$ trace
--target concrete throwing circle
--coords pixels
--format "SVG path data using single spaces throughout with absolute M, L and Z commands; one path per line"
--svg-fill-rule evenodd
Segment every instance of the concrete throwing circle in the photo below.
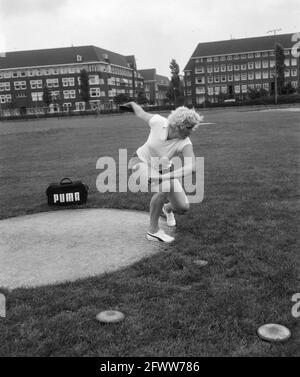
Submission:
M 143 212 L 108 209 L 78 209 L 74 210 L 58 210 L 2 220 L 0 222 L 0 287 L 11 289 L 19 287 L 32 287 L 75 280 L 114 271 L 118 269 L 129 265 L 160 250 L 159 243 L 148 242 L 145 236 L 149 221 L 149 214 Z M 173 233 L 161 220 L 161 225 L 169 235 Z

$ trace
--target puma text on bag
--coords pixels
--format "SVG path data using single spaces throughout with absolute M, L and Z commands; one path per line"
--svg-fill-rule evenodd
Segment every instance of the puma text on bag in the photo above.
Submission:
M 46 191 L 46 193 L 48 200 L 48 205 L 64 206 L 69 205 L 86 203 L 88 194 L 88 186 L 82 183 L 82 181 L 76 181 L 72 182 L 69 178 L 64 178 L 58 183 L 54 183 L 50 184 Z

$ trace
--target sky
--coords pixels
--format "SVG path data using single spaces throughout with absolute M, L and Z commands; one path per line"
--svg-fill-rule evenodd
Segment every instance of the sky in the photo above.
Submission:
M 268 35 L 269 30 L 280 29 L 279 34 L 300 32 L 300 0 L 83 0 L 0 0 L 0 52 L 88 45 L 94 45 L 124 55 L 135 55 L 138 69 L 156 68 L 158 74 L 170 77 L 170 62 L 174 58 L 182 71 L 199 43 L 206 42 Z

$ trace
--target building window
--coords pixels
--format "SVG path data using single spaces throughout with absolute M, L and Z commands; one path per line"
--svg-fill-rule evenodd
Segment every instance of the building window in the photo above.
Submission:
M 255 55 L 256 58 L 261 57 L 261 53 L 260 52 L 256 52 Z
M 68 91 L 63 91 L 64 99 L 71 99 L 76 97 L 76 94 L 75 90 L 66 90 Z
M 298 87 L 298 82 L 296 81 L 292 81 L 291 84 L 293 88 L 297 89 Z
M 261 78 L 261 72 L 256 72 L 255 74 L 255 78 L 256 80 L 260 80 Z
M 51 91 L 52 100 L 58 100 L 60 97 L 60 92 L 58 91 Z
M 33 92 L 32 94 L 31 92 L 32 100 L 33 102 L 42 101 L 43 101 L 43 92 Z
M 56 79 L 47 79 L 46 81 L 46 85 L 50 88 L 54 87 L 58 87 L 59 85 L 58 78 L 54 78 Z
M 291 65 L 293 66 L 297 66 L 297 59 L 292 58 L 291 61 Z
M 254 57 L 253 53 L 249 53 L 248 56 L 249 60 L 250 59 Z
M 217 87 L 214 87 L 214 91 L 216 95 L 219 95 L 220 91 L 220 87 L 219 86 L 215 86 Z
M 296 77 L 297 75 L 297 69 L 292 69 L 291 71 L 291 75 L 292 77 Z
M 213 61 L 214 60 L 216 62 L 220 61 L 219 60 L 219 57 L 214 57 Z
M 234 60 L 239 60 L 239 55 L 234 55 Z
M 269 54 L 270 58 L 271 57 L 275 56 L 275 52 L 274 51 L 270 51 Z
M 254 63 L 252 62 L 248 62 L 248 69 L 254 69 Z
M 221 56 L 220 59 L 220 61 L 225 61 L 226 59 L 226 57 L 225 56 Z
M 228 64 L 227 67 L 227 69 L 228 71 L 232 71 L 233 69 L 233 65 L 232 64 Z
M 207 73 L 212 73 L 213 71 L 213 67 L 212 66 L 208 66 L 207 69 Z
M 228 76 L 228 81 L 231 82 L 233 81 L 233 76 L 234 75 L 230 74 Z
M 212 62 L 212 57 L 208 57 L 207 60 L 208 64 L 210 62 Z
M 255 68 L 257 69 L 261 69 L 261 61 L 256 61 L 255 64 Z M 251 69 L 253 69 L 253 67 L 251 68 L 249 68 L 249 64 L 248 63 L 248 68 Z
M 9 94 L 5 95 L 0 95 L 0 103 L 11 103 L 12 99 L 12 96 Z
M 235 74 L 234 77 L 234 81 L 240 81 L 240 74 Z
M 205 92 L 205 88 L 203 87 L 199 87 L 197 88 L 196 89 L 196 94 L 204 94 Z
M 26 81 L 16 81 L 15 83 L 14 81 L 14 86 L 15 90 L 26 90 L 27 86 L 26 85 Z
M 247 55 L 246 57 L 246 54 L 242 54 L 241 57 L 241 59 L 246 59 Z
M 218 73 L 219 71 L 219 66 L 214 66 L 214 72 Z
M 4 83 L 0 83 L 0 91 L 10 91 L 10 82 L 2 82 Z
M 245 64 L 241 64 L 241 70 L 246 70 L 247 69 L 247 65 Z
M 271 60 L 270 63 L 270 68 L 274 68 L 275 66 L 275 60 Z
M 195 73 L 197 74 L 200 74 L 205 73 L 204 67 L 198 67 L 195 69 Z
M 90 88 L 90 96 L 93 97 L 100 97 L 100 88 Z
M 228 55 L 230 56 L 227 56 L 227 60 L 230 61 L 233 59 L 232 55 Z
M 222 64 L 224 65 L 221 65 L 221 72 L 226 72 L 226 65 Z
M 268 52 L 263 52 L 262 55 L 262 57 L 268 57 Z
M 255 86 L 254 84 L 250 84 L 249 83 L 248 88 L 254 90 Z
M 12 77 L 12 73 L 10 72 L 4 72 L 4 78 L 11 78 Z
M 263 69 L 268 68 L 268 61 L 264 60 L 262 64 L 262 67 L 265 68 Z
M 218 76 L 214 76 L 214 81 L 215 83 L 219 83 L 220 81 L 220 76 L 216 75 Z
M 246 73 L 242 73 L 241 76 L 241 80 L 243 81 L 247 80 L 247 74 Z
M 242 85 L 241 89 L 242 87 L 242 93 L 247 93 L 247 85 Z
M 75 81 L 74 77 L 70 77 L 72 78 L 63 78 L 62 81 L 63 87 L 73 86 L 75 85 Z
M 89 84 L 92 85 L 99 85 L 99 76 L 97 75 L 89 75 Z
M 31 89 L 42 89 L 42 80 L 30 80 Z
M 208 95 L 213 95 L 214 93 L 214 88 L 212 87 L 208 87 Z
M 269 83 L 263 83 L 263 89 L 268 90 L 269 90 Z
M 205 80 L 204 76 L 200 77 L 197 77 L 196 80 L 196 84 L 205 84 Z
M 254 80 L 254 73 L 253 72 L 249 72 L 248 75 L 248 80 Z
M 74 67 L 69 67 L 68 69 L 68 73 L 72 74 L 76 73 L 76 68 Z
M 259 90 L 263 87 L 262 86 L 261 84 L 255 84 L 255 88 Z
M 285 70 L 284 75 L 286 77 L 290 77 L 290 70 Z
M 213 83 L 213 77 L 212 76 L 208 76 L 207 81 L 208 79 L 208 83 Z
M 267 71 L 263 71 L 263 79 L 268 79 L 269 77 L 269 72 Z
M 238 71 L 240 68 L 241 67 L 237 64 L 235 64 L 234 67 L 234 71 Z
M 236 85 L 234 86 L 235 92 L 236 94 L 240 93 L 240 85 Z
M 222 75 L 221 78 L 221 82 L 226 82 L 226 75 Z
M 20 72 L 19 71 L 15 71 L 12 73 L 12 77 L 15 78 L 20 77 Z
M 226 94 L 227 92 L 227 86 L 221 86 L 221 93 Z

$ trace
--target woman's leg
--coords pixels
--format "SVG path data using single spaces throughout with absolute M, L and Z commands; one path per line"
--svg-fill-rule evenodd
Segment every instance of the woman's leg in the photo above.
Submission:
M 171 189 L 167 196 L 168 201 L 169 199 L 169 203 L 165 204 L 165 208 L 166 212 L 170 212 L 173 211 L 177 213 L 182 214 L 188 211 L 189 209 L 189 204 L 188 199 L 182 187 L 180 182 L 176 179 L 172 181 Z
M 152 198 L 150 202 L 150 219 L 149 232 L 153 234 L 157 232 L 159 230 L 158 221 L 159 223 L 159 218 L 161 214 L 163 205 L 167 198 L 167 193 L 159 192 L 152 197 Z

